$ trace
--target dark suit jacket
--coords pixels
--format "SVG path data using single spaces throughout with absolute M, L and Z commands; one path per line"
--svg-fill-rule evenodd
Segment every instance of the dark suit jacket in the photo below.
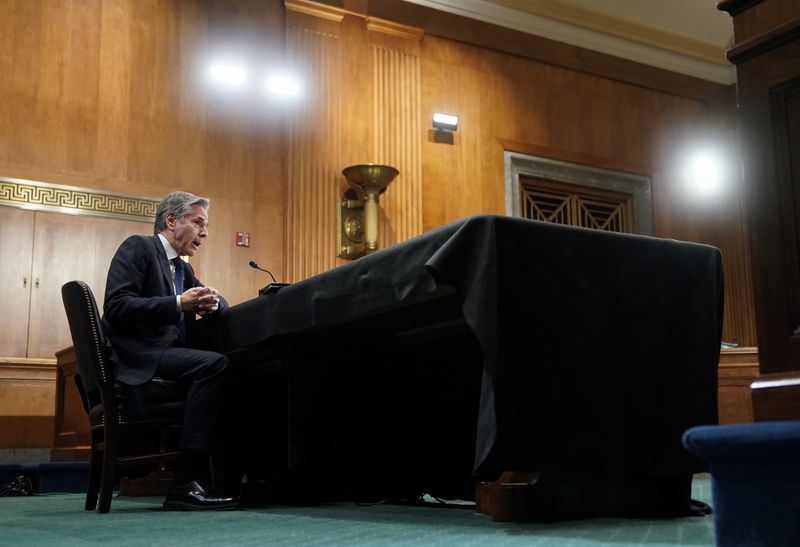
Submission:
M 112 261 L 108 273 L 104 304 L 103 329 L 112 346 L 112 359 L 116 364 L 117 379 L 125 384 L 138 385 L 152 379 L 164 349 L 175 345 L 178 337 L 178 314 L 170 267 L 165 251 L 158 236 L 148 236 L 131 236 L 121 244 Z M 196 277 L 190 264 L 185 265 L 184 289 L 203 285 Z M 187 323 L 187 335 L 195 318 L 193 314 L 188 313 L 184 316 Z M 219 311 L 229 306 L 221 297 Z

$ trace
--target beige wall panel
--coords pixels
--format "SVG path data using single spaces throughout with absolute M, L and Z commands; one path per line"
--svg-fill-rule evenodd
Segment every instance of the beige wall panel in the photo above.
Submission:
M 45 448 L 51 446 L 53 433 L 53 416 L 55 404 L 55 360 L 9 359 L 0 357 L 0 448 Z
M 732 349 L 725 349 L 721 351 L 718 372 L 718 398 L 719 420 L 721 424 L 732 423 L 745 423 L 753 421 L 753 412 L 750 385 L 759 377 L 759 368 L 757 347 L 741 347 Z
M 52 416 L 54 408 L 55 359 L 49 361 L 29 359 L 0 359 L 0 416 Z
M 345 184 L 340 169 L 354 162 L 379 161 L 396 165 L 402 173 L 382 199 L 382 246 L 467 215 L 504 212 L 503 148 L 550 150 L 559 159 L 583 158 L 591 165 L 621 165 L 630 171 L 653 176 L 656 235 L 716 244 L 725 252 L 727 275 L 726 339 L 752 346 L 749 278 L 739 214 L 734 208 L 687 202 L 681 191 L 674 160 L 683 144 L 719 125 L 721 89 L 623 61 L 591 68 L 599 56 L 574 48 L 499 30 L 469 34 L 480 24 L 436 13 L 415 20 L 421 8 L 383 1 L 358 4 L 360 14 L 298 2 L 302 9 L 285 8 L 280 0 L 237 0 L 202 2 L 170 0 L 87 0 L 79 3 L 14 0 L 0 3 L 0 69 L 6 76 L 0 91 L 0 175 L 151 196 L 181 187 L 212 198 L 211 237 L 194 262 L 202 279 L 216 286 L 234 303 L 255 293 L 266 279 L 241 264 L 244 258 L 256 260 L 291 282 L 343 263 L 335 257 L 335 208 Z M 286 57 L 292 66 L 310 70 L 306 95 L 291 106 L 268 101 L 253 91 L 227 98 L 210 91 L 203 77 L 203 63 L 223 48 L 242 50 L 258 71 Z M 429 121 L 436 110 L 458 113 L 462 123 L 451 144 L 436 142 Z M 393 9 L 406 24 L 433 25 L 425 36 L 369 17 L 391 18 Z M 253 245 L 249 250 L 234 247 L 235 231 L 250 231 Z M 458 41 L 433 36 L 450 24 Z M 510 35 L 517 54 L 500 52 Z M 530 43 L 538 44 L 535 60 L 524 55 Z M 468 45 L 468 40 L 488 44 L 495 40 L 497 47 Z
M 0 357 L 7 356 L 24 357 L 27 353 L 28 311 L 32 284 L 31 259 L 33 240 L 34 212 L 7 206 L 0 206 L 0 300 L 3 304 L 4 314 L 3 327 L 0 331 Z
M 130 74 L 128 144 L 128 161 L 127 178 L 138 181 L 149 181 L 170 185 L 175 184 L 177 161 L 164 162 L 164 159 L 178 157 L 177 139 L 176 108 L 180 103 L 178 91 L 181 83 L 175 72 L 178 65 L 178 42 L 175 38 L 176 9 L 159 9 L 163 3 L 156 0 L 141 0 L 132 3 L 130 17 L 134 22 L 129 31 L 131 53 L 130 64 Z M 141 20 L 148 20 L 147 26 L 134 23 Z M 151 13 L 159 13 L 159 17 L 151 18 Z
M 249 60 L 255 83 L 283 57 L 284 19 L 281 0 L 206 2 L 167 0 L 122 0 L 67 2 L 20 0 L 0 3 L 0 65 L 7 76 L 0 88 L 0 176 L 12 177 L 155 197 L 180 188 L 212 198 L 212 235 L 196 261 L 203 279 L 222 280 L 218 287 L 234 303 L 254 294 L 264 282 L 237 261 L 243 251 L 234 247 L 234 231 L 249 231 L 253 236 L 250 252 L 254 260 L 269 261 L 279 277 L 283 273 L 284 193 L 284 107 L 268 100 L 259 87 L 242 91 L 238 96 L 223 96 L 209 87 L 204 64 L 216 54 L 234 49 Z M 217 252 L 225 260 L 213 260 Z
M 481 174 L 486 167 L 484 162 L 500 152 L 502 166 L 502 152 L 493 138 L 492 126 L 503 126 L 491 118 L 495 115 L 502 115 L 492 103 L 482 103 L 482 98 L 493 90 L 492 69 L 466 58 L 471 52 L 461 51 L 445 42 L 426 36 L 422 42 L 422 59 L 421 70 L 423 83 L 422 116 L 428 128 L 434 111 L 459 115 L 459 130 L 453 135 L 452 144 L 448 141 L 436 142 L 430 129 L 423 150 L 423 193 L 425 197 L 424 229 L 427 230 L 468 215 L 483 213 L 500 213 L 499 207 L 490 207 L 483 197 L 483 184 L 495 185 L 502 196 L 502 171 L 497 171 L 484 180 Z M 438 48 L 430 46 L 431 42 L 442 45 Z
M 89 284 L 102 310 L 108 266 L 120 242 L 130 235 L 152 233 L 148 224 L 139 222 L 37 212 L 35 224 L 32 267 L 33 283 L 30 304 L 30 321 L 27 357 L 32 358 L 53 358 L 56 352 L 73 344 L 61 299 L 61 286 L 69 280 L 83 280 Z
M 341 108 L 340 163 L 342 169 L 347 166 L 375 162 L 373 146 L 374 124 L 374 110 L 369 106 L 374 104 L 373 65 L 370 43 L 371 34 L 366 31 L 363 18 L 349 15 L 342 19 L 340 27 L 341 59 L 341 80 L 339 87 Z M 340 193 L 344 193 L 349 187 L 345 177 L 341 176 Z
M 134 76 L 131 69 L 132 45 L 130 37 L 134 23 L 131 2 L 107 2 L 100 11 L 100 30 L 98 96 L 97 154 L 95 168 L 98 178 L 113 181 L 126 181 L 128 176 L 129 133 L 131 114 L 128 106 L 131 100 L 131 80 Z
M 420 110 L 420 83 L 419 60 L 418 55 L 372 45 L 372 68 L 374 83 L 373 115 L 374 125 L 374 162 L 396 167 L 400 173 L 381 198 L 382 211 L 379 230 L 379 248 L 384 248 L 422 233 L 422 192 Z
M 341 264 L 335 247 L 336 209 L 340 196 L 348 188 L 340 170 L 348 165 L 359 163 L 385 163 L 398 168 L 401 173 L 381 199 L 379 247 L 385 247 L 422 232 L 421 156 L 419 118 L 420 93 L 419 50 L 419 33 L 386 23 L 326 9 L 319 13 L 298 12 L 291 5 L 288 17 L 287 51 L 292 65 L 306 67 L 309 92 L 304 110 L 291 113 L 287 120 L 287 249 L 288 279 L 301 279 Z
M 304 79 L 307 92 L 305 106 L 290 113 L 287 120 L 286 233 L 287 281 L 297 281 L 336 266 L 336 209 L 339 199 L 342 166 L 339 152 L 340 126 L 340 43 L 338 35 L 331 34 L 331 22 L 306 16 L 291 22 L 287 30 L 287 55 L 292 66 L 305 67 Z M 324 30 L 318 30 L 320 24 L 325 24 Z
M 755 346 L 748 270 L 744 253 L 738 183 L 733 176 L 723 196 L 701 201 L 687 191 L 680 172 L 687 152 L 716 137 L 721 142 L 732 142 L 719 105 L 588 74 L 554 66 L 537 61 L 426 35 L 422 40 L 421 59 L 422 89 L 422 119 L 429 119 L 434 111 L 444 111 L 460 115 L 460 126 L 451 143 L 435 141 L 430 131 L 423 145 L 424 230 L 428 230 L 467 215 L 479 213 L 505 213 L 503 149 L 549 156 L 554 158 L 652 176 L 655 235 L 719 246 L 732 267 L 726 271 L 726 307 L 724 339 Z
M 729 208 L 727 228 L 722 231 L 720 247 L 723 251 L 725 275 L 728 280 L 725 287 L 726 319 L 723 332 L 723 339 L 744 346 L 756 346 L 757 338 L 753 313 L 753 292 L 750 265 L 750 254 L 747 231 L 743 221 L 743 212 L 741 206 Z

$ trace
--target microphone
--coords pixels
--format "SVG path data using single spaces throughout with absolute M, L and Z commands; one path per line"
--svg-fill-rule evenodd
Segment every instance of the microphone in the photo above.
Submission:
M 259 266 L 255 261 L 251 260 L 248 265 L 253 268 L 268 273 L 271 278 L 273 282 L 274 283 L 278 283 L 277 282 L 274 276 L 270 271 Z

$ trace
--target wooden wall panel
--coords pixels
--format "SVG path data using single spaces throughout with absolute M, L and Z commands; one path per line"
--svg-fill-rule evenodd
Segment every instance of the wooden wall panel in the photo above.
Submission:
M 26 359 L 0 358 L 0 448 L 46 448 L 51 446 L 53 435 L 53 420 L 55 404 L 55 384 L 56 370 L 55 359 Z
M 252 297 L 265 281 L 246 267 L 249 259 L 267 263 L 281 275 L 284 268 L 284 115 L 281 106 L 267 100 L 260 87 L 249 87 L 234 94 L 219 94 L 205 78 L 206 63 L 224 52 L 244 56 L 254 73 L 251 82 L 261 83 L 264 70 L 275 66 L 276 59 L 283 60 L 285 25 L 281 0 L 238 0 L 198 2 L 186 0 L 88 0 L 77 2 L 52 2 L 44 0 L 11 0 L 0 3 L 0 66 L 7 75 L 0 89 L 0 175 L 160 198 L 170 190 L 181 189 L 211 197 L 211 232 L 207 244 L 193 261 L 202 280 L 217 287 L 233 304 Z M 252 246 L 248 251 L 234 246 L 235 231 L 252 232 Z
M 70 346 L 56 354 L 57 363 L 56 368 L 54 419 L 52 448 L 51 455 L 51 461 L 82 461 L 89 460 L 91 456 L 91 432 L 80 394 L 76 385 L 76 377 L 79 373 L 78 365 L 74 347 Z
M 737 65 L 738 100 L 742 147 L 742 166 L 752 260 L 753 296 L 759 341 L 761 371 L 765 374 L 790 373 L 800 374 L 800 258 L 800 234 L 797 229 L 800 218 L 800 166 L 797 160 L 800 155 L 800 49 L 800 4 L 794 0 L 765 0 L 761 2 L 729 1 L 719 3 L 720 8 L 734 15 L 735 44 L 727 53 L 727 58 Z M 783 390 L 782 386 L 770 382 L 753 389 L 755 420 L 765 419 L 759 412 L 757 400 Z M 783 403 L 777 400 L 776 411 Z
M 502 150 L 513 142 L 520 149 L 550 150 L 557 159 L 580 157 L 594 165 L 618 164 L 635 173 L 653 176 L 656 235 L 717 244 L 725 251 L 728 276 L 726 338 L 753 346 L 748 269 L 738 255 L 746 253 L 738 209 L 684 203 L 674 166 L 678 146 L 701 134 L 719 130 L 721 110 L 717 105 L 732 97 L 730 89 L 416 6 L 382 0 L 355 2 L 259 1 L 117 0 L 52 3 L 41 0 L 10 0 L 0 4 L 0 67 L 7 76 L 0 90 L 0 175 L 154 196 L 179 187 L 212 197 L 211 238 L 193 262 L 203 280 L 217 287 L 234 303 L 250 298 L 266 279 L 245 266 L 253 258 L 291 282 L 343 263 L 334 257 L 336 202 L 347 185 L 339 172 L 348 164 L 373 161 L 397 165 L 402 174 L 382 198 L 382 245 L 388 245 L 466 215 L 504 211 Z M 308 94 L 291 105 L 278 105 L 251 89 L 236 97 L 212 93 L 201 76 L 204 62 L 222 49 L 242 51 L 257 71 L 279 61 L 309 72 Z M 460 114 L 461 126 L 450 144 L 434 141 L 429 120 L 436 109 Z M 234 247 L 234 232 L 249 231 L 253 236 L 250 250 Z
M 460 115 L 460 126 L 451 144 L 428 138 L 423 145 L 424 230 L 430 229 L 464 216 L 479 213 L 505 213 L 503 150 L 531 153 L 532 149 L 551 158 L 626 171 L 652 178 L 655 236 L 716 245 L 723 250 L 726 267 L 726 303 L 724 339 L 748 346 L 755 346 L 749 271 L 741 210 L 741 197 L 734 153 L 725 192 L 711 199 L 700 200 L 686 188 L 682 172 L 688 152 L 712 141 L 734 149 L 731 118 L 725 115 L 732 103 L 712 97 L 705 100 L 659 91 L 425 34 L 421 44 L 422 116 L 428 120 L 434 111 L 446 110 Z
M 340 195 L 341 170 L 339 150 L 340 104 L 339 94 L 341 61 L 338 20 L 322 19 L 299 12 L 290 12 L 287 18 L 287 55 L 292 66 L 305 67 L 304 77 L 306 92 L 305 105 L 290 114 L 287 120 L 286 231 L 287 281 L 297 281 L 333 267 L 336 263 L 336 210 Z
M 420 113 L 420 74 L 419 41 L 423 34 L 372 20 L 368 24 L 372 41 L 370 48 L 372 56 L 373 95 L 374 151 L 372 156 L 374 162 L 396 167 L 400 173 L 381 198 L 382 212 L 379 230 L 379 248 L 383 248 L 422 233 L 422 178 Z
M 750 386 L 759 377 L 759 367 L 756 347 L 742 347 L 732 349 L 723 349 L 721 352 L 718 373 L 718 398 L 719 420 L 721 424 L 736 423 L 747 423 L 753 421 L 753 409 Z
M 30 259 L 33 248 L 34 223 L 35 213 L 31 211 L 9 207 L 0 206 L 0 281 L 0 301 L 3 302 L 4 325 L 0 334 L 0 356 L 26 357 L 27 353 L 29 303 L 32 290 L 32 268 Z
M 723 266 L 726 278 L 725 293 L 725 321 L 723 327 L 723 340 L 732 342 L 744 347 L 757 345 L 758 340 L 755 321 L 752 278 L 750 264 L 751 258 L 741 194 L 738 199 L 729 200 L 721 216 L 721 224 L 717 246 L 723 251 Z
M 384 163 L 398 168 L 400 175 L 381 198 L 379 247 L 384 248 L 422 232 L 422 193 L 420 111 L 419 31 L 384 21 L 365 18 L 353 13 L 296 0 L 287 3 L 287 55 L 292 66 L 305 67 L 307 94 L 302 109 L 291 112 L 287 119 L 287 174 L 286 237 L 287 279 L 296 281 L 346 262 L 336 258 L 336 210 L 341 195 L 348 187 L 340 170 L 355 163 Z
M 358 12 L 372 19 L 414 26 L 425 33 L 419 45 L 420 126 L 422 169 L 422 230 L 428 230 L 469 214 L 504 213 L 503 150 L 536 151 L 557 159 L 630 172 L 653 178 L 655 235 L 715 245 L 723 251 L 726 271 L 724 339 L 747 347 L 756 345 L 748 249 L 742 215 L 742 198 L 737 174 L 737 144 L 734 132 L 734 89 L 480 22 L 393 0 L 372 0 Z M 686 190 L 680 170 L 687 151 L 710 142 L 722 143 L 730 149 L 731 176 L 724 194 L 712 200 L 698 201 Z M 462 124 L 449 143 L 438 140 L 429 126 L 433 111 L 447 111 L 459 114 Z M 376 108 L 375 120 L 391 115 L 392 100 Z M 389 219 L 392 200 L 397 187 L 391 187 L 384 199 L 384 211 Z M 354 2 L 319 0 L 333 9 L 352 7 Z M 385 62 L 373 43 L 375 65 Z M 348 37 L 339 46 L 344 50 L 356 46 Z M 389 67 L 377 66 L 375 76 Z

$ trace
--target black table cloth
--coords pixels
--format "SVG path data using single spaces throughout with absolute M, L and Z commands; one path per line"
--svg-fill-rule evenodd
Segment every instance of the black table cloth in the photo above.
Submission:
M 270 341 L 320 331 L 391 310 L 454 287 L 460 313 L 481 348 L 480 400 L 475 428 L 474 471 L 477 477 L 494 478 L 503 470 L 586 469 L 613 476 L 682 476 L 703 469 L 681 446 L 681 433 L 692 426 L 717 422 L 716 384 L 722 320 L 722 265 L 719 250 L 708 246 L 642 236 L 626 235 L 492 215 L 482 215 L 459 220 L 402 243 L 231 308 L 223 318 L 219 333 L 224 350 L 270 346 Z

